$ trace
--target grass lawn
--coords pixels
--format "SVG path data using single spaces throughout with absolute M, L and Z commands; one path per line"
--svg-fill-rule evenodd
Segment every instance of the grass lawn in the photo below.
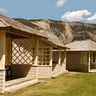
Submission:
M 96 73 L 77 73 L 71 72 L 73 73 L 68 73 L 64 74 L 61 76 L 57 78 L 51 79 L 40 79 L 41 81 L 42 82 L 36 85 L 25 88 L 14 93 L 10 93 L 2 95 L 0 95 L 1 96 L 96 96 Z

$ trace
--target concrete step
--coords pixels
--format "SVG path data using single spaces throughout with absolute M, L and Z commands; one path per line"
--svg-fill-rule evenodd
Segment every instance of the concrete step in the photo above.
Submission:
M 5 87 L 6 85 L 4 92 L 7 93 L 5 92 L 9 93 L 10 92 L 11 93 L 23 88 L 29 86 L 40 83 L 37 79 L 23 78 L 19 78 L 21 79 L 11 80 L 6 82 Z

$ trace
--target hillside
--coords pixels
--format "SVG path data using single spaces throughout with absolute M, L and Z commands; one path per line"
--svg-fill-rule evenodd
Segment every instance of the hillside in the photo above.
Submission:
M 72 42 L 76 40 L 83 40 L 90 39 L 96 41 L 96 25 L 94 24 L 86 24 L 79 22 L 65 22 L 61 21 L 49 20 L 41 20 L 43 19 L 37 20 L 32 20 L 18 19 L 14 19 L 25 24 L 28 26 L 33 27 L 35 29 L 40 31 L 41 30 L 48 32 L 49 32 L 56 35 L 59 39 L 59 40 L 65 44 L 66 43 Z

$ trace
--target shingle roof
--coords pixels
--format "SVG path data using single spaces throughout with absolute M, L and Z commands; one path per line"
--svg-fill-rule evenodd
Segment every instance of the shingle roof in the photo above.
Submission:
M 91 40 L 84 40 L 80 41 L 75 41 L 71 43 L 65 45 L 71 49 L 68 51 L 96 51 L 96 42 L 95 42 Z
M 26 34 L 26 32 L 32 34 L 44 37 L 45 37 L 47 36 L 43 33 L 40 33 L 32 28 L 29 27 L 21 23 L 16 21 L 16 20 L 13 19 L 8 17 L 1 14 L 0 15 L 0 28 L 13 28 L 18 30 L 23 31 L 22 34 L 25 32 Z
M 40 32 L 40 31 L 34 29 L 34 28 L 19 22 L 13 19 L 8 17 L 1 14 L 0 15 L 0 28 L 5 28 L 12 29 L 12 28 L 16 30 L 20 30 L 19 31 L 15 31 L 18 32 L 22 31 L 20 32 L 23 34 L 25 33 L 38 36 L 43 37 L 48 41 L 52 43 L 58 47 L 61 47 L 66 48 L 58 39 L 57 37 L 51 34 L 49 34 L 44 31 Z
M 48 37 L 48 41 L 54 44 L 56 46 L 65 48 L 63 47 L 66 47 L 62 44 L 64 43 L 61 43 L 59 39 L 58 40 L 57 36 L 46 30 L 42 28 L 41 27 L 34 24 L 29 20 L 23 19 L 13 18 L 16 20 L 30 27 L 35 29 L 36 30 L 41 33 L 46 33 L 44 34 Z
M 61 42 L 60 41 L 57 37 L 58 36 L 54 36 L 56 35 L 49 33 L 51 34 L 47 34 L 48 36 L 48 40 L 59 47 L 65 47 L 68 48 Z

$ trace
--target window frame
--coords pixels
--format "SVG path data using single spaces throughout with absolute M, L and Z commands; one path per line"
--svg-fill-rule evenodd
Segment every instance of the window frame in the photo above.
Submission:
M 52 50 L 52 47 L 49 46 L 43 46 L 38 48 L 38 66 L 50 66 L 50 60 L 51 60 L 52 56 L 51 56 L 51 50 Z M 49 50 L 49 53 L 46 51 Z M 41 49 L 41 52 L 40 52 L 40 49 Z M 44 49 L 45 49 L 45 52 L 44 52 Z M 40 64 L 40 62 L 42 63 Z M 49 57 L 47 58 L 47 57 Z M 42 60 L 40 61 L 40 60 Z M 45 54 L 46 53 L 46 54 Z M 41 58 L 41 59 L 40 59 Z M 47 61 L 48 60 L 48 61 Z M 47 64 L 46 64 L 47 63 Z
M 80 57 L 80 64 L 85 64 L 85 66 L 88 62 L 88 52 L 81 52 Z

